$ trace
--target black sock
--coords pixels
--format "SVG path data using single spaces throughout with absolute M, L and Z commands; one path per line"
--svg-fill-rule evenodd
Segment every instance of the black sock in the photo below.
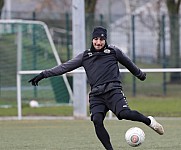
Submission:
M 93 117 L 93 121 L 95 129 L 96 134 L 98 138 L 104 146 L 106 149 L 107 150 L 113 150 L 110 140 L 110 139 L 109 135 L 104 126 L 103 121 L 104 117 L 102 113 L 96 113 Z
M 120 120 L 123 119 L 134 121 L 142 122 L 146 124 L 146 125 L 150 125 L 151 122 L 150 119 L 137 111 L 133 110 L 131 110 L 127 109 L 129 110 L 124 110 L 120 112 L 118 117 Z

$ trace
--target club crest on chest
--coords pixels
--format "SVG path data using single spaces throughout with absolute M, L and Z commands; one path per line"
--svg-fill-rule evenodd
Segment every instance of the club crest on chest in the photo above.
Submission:
M 104 53 L 109 54 L 111 51 L 108 49 L 106 49 L 105 48 Z
M 93 55 L 92 52 L 88 52 L 88 56 L 91 57 Z

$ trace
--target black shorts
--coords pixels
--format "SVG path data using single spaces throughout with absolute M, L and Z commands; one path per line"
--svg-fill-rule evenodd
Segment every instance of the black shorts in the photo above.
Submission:
M 110 110 L 118 117 L 118 115 L 121 111 L 126 109 L 130 109 L 127 102 L 126 97 L 125 98 L 124 94 L 121 89 L 115 89 L 106 93 L 98 95 L 93 96 L 91 95 L 89 96 L 90 108 L 91 119 L 92 121 L 92 116 L 97 113 L 103 113 L 105 118 L 107 112 Z

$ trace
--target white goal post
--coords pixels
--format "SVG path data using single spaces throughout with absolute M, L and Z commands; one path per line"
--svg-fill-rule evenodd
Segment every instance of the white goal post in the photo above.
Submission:
M 18 24 L 17 43 L 17 72 L 16 76 L 17 82 L 17 99 L 18 115 L 18 119 L 21 120 L 22 118 L 22 114 L 21 97 L 21 75 L 30 74 L 37 74 L 41 72 L 41 70 L 22 71 L 21 69 L 22 49 L 22 32 L 21 25 L 24 24 L 28 24 L 41 25 L 44 29 L 51 46 L 54 56 L 58 65 L 62 64 L 58 54 L 53 41 L 49 30 L 47 25 L 43 22 L 42 21 L 26 20 L 12 19 L 14 20 L 0 20 L 0 24 L 7 24 L 5 25 L 12 24 Z M 73 98 L 73 93 L 66 76 L 66 74 L 62 75 L 62 76 L 66 86 L 69 93 L 70 99 L 72 102 Z

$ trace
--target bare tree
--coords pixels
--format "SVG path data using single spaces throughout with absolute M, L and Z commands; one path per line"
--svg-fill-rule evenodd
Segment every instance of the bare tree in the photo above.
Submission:
M 4 5 L 4 0 L 0 0 L 0 19 L 1 17 L 2 9 Z
M 39 12 L 43 10 L 43 9 L 47 9 L 51 11 L 54 10 L 55 11 L 56 10 L 57 11 L 58 10 L 58 6 L 57 6 L 55 1 L 49 0 L 43 0 L 43 1 L 38 3 L 36 7 L 35 11 Z
M 179 17 L 179 11 L 181 0 L 166 0 L 166 4 L 168 9 L 169 16 L 170 32 L 170 47 L 171 55 L 170 57 L 171 67 L 175 68 L 179 68 L 181 67 L 180 60 L 180 34 Z M 181 81 L 181 77 L 180 73 L 174 72 L 170 74 L 170 82 L 173 82 L 178 83 L 178 81 Z
M 85 0 L 85 15 L 86 29 L 87 32 L 85 32 L 89 34 L 92 30 L 94 25 L 95 14 L 93 13 L 95 13 L 95 9 L 97 1 L 98 0 Z M 90 37 L 89 35 L 85 36 L 87 37 L 87 45 L 90 45 Z
M 161 51 L 160 47 L 161 39 L 161 19 L 160 15 L 161 9 L 161 5 L 163 1 L 164 0 L 158 0 L 154 1 L 150 1 L 141 7 L 141 10 L 140 8 L 136 9 L 138 7 L 134 6 L 136 5 L 136 3 L 131 1 L 130 9 L 131 8 L 133 10 L 134 14 L 137 14 L 137 19 L 138 17 L 140 22 L 144 27 L 146 29 L 147 29 L 157 36 L 157 42 L 156 51 L 157 55 L 156 62 L 159 63 L 161 62 Z

